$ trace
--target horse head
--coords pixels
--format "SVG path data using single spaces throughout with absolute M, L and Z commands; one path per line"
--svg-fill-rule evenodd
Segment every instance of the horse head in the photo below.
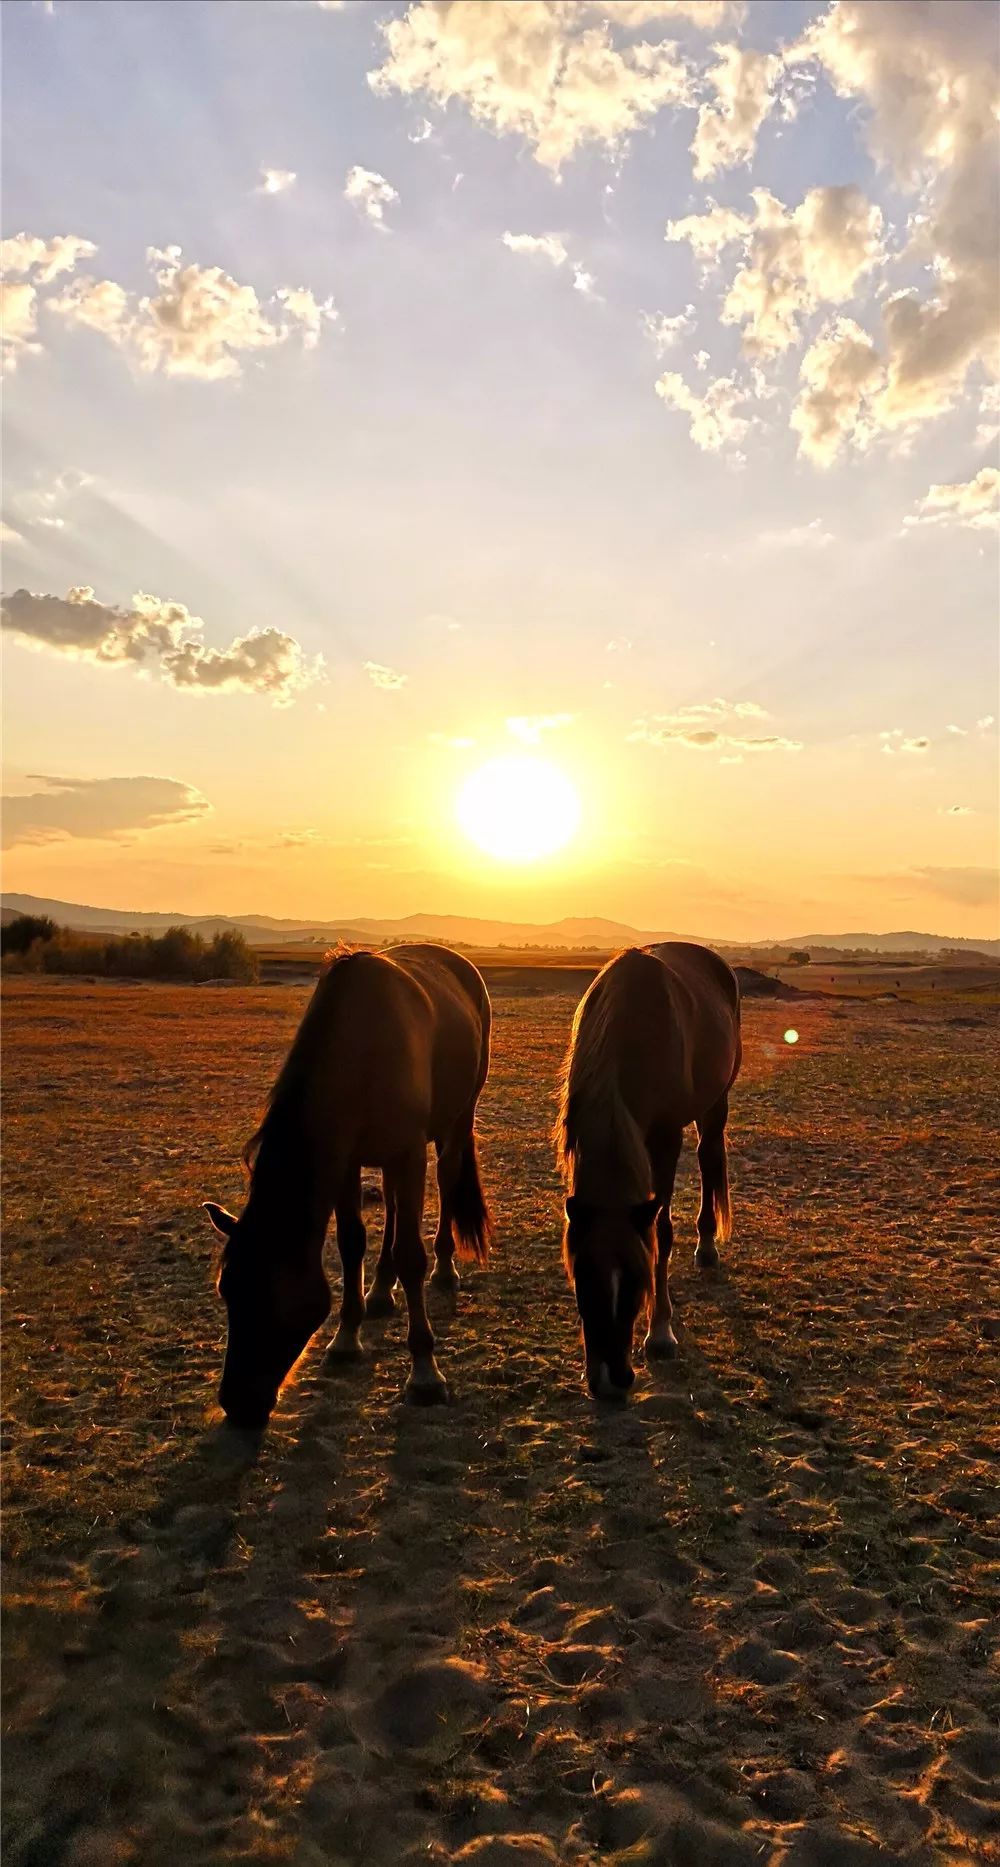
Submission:
M 564 1242 L 564 1263 L 574 1288 L 583 1331 L 587 1383 L 593 1395 L 603 1399 L 623 1399 L 633 1384 L 632 1348 L 635 1323 L 652 1293 L 655 1252 L 652 1231 L 659 1203 L 655 1198 L 626 1206 L 598 1206 L 571 1195 L 566 1202 L 567 1225 Z
M 233 1426 L 260 1431 L 267 1424 L 282 1383 L 314 1333 L 326 1319 L 331 1307 L 330 1290 L 319 1256 L 277 1255 L 274 1241 L 246 1211 L 239 1220 L 212 1201 L 204 1205 L 214 1228 L 225 1240 L 218 1281 L 218 1291 L 226 1304 L 228 1319 L 227 1347 L 219 1393 L 220 1404 Z

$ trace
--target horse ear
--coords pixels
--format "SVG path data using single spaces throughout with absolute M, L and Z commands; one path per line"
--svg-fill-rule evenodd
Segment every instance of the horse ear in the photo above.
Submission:
M 633 1225 L 641 1234 L 645 1235 L 653 1224 L 661 1202 L 654 1197 L 646 1201 L 636 1205 L 630 1209 L 630 1218 Z
M 224 1208 L 214 1202 L 208 1201 L 203 1203 L 203 1208 L 206 1212 L 216 1232 L 224 1238 L 230 1238 L 235 1229 L 237 1224 L 236 1218 Z

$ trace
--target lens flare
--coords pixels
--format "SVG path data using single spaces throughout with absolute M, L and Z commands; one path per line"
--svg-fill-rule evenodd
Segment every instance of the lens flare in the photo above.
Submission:
M 784 1033 L 784 1040 L 786 1044 L 791 1045 L 797 1044 L 799 1040 L 799 1034 L 797 1030 L 793 1028 L 789 1028 Z

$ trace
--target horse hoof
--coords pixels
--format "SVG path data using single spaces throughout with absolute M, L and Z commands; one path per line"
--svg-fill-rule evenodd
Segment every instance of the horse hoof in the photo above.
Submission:
M 338 1331 L 327 1351 L 327 1360 L 334 1364 L 347 1364 L 354 1363 L 362 1359 L 363 1351 L 356 1333 L 343 1333 Z
M 698 1246 L 695 1253 L 695 1263 L 699 1268 L 704 1269 L 717 1268 L 720 1262 L 720 1255 L 714 1241 L 702 1241 Z
M 373 1287 L 372 1291 L 366 1296 L 365 1311 L 366 1320 L 372 1320 L 390 1316 L 395 1313 L 397 1306 L 391 1290 Z
M 443 1379 L 430 1383 L 417 1383 L 411 1378 L 406 1384 L 405 1399 L 408 1404 L 423 1407 L 448 1404 L 450 1399 L 448 1388 Z
M 651 1336 L 647 1337 L 644 1345 L 647 1361 L 654 1360 L 669 1360 L 677 1357 L 679 1345 L 671 1329 L 666 1335 L 655 1338 Z
M 460 1288 L 460 1279 L 454 1271 L 438 1267 L 432 1273 L 429 1279 L 430 1287 L 439 1292 L 454 1296 Z

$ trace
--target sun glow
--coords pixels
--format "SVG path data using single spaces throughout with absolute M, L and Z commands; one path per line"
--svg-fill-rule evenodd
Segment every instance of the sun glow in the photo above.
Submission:
M 574 837 L 580 822 L 580 801 L 567 775 L 547 760 L 528 756 L 505 756 L 493 760 L 472 774 L 462 787 L 457 800 L 457 819 L 465 835 L 487 854 L 506 862 L 531 862 L 562 849 Z

